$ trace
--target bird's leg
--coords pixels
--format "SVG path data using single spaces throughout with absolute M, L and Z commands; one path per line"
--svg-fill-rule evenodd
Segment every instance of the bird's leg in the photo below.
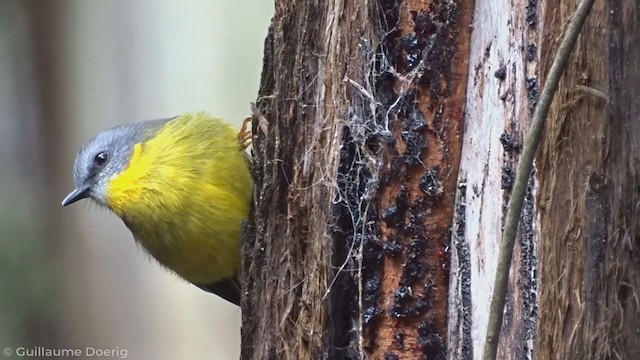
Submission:
M 244 119 L 243 124 L 239 133 L 238 134 L 238 139 L 241 145 L 241 149 L 244 150 L 248 148 L 252 143 L 252 134 L 251 129 L 252 117 L 248 117 Z

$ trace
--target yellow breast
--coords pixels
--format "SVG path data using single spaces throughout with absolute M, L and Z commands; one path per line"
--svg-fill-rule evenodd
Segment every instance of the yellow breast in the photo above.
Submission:
M 220 119 L 211 117 L 201 113 L 190 113 L 169 121 L 152 139 L 135 145 L 129 164 L 125 170 L 111 179 L 107 191 L 107 202 L 112 211 L 122 218 L 140 244 L 161 263 L 192 283 L 199 284 L 209 284 L 234 275 L 240 268 L 240 242 L 242 221 L 248 217 L 251 199 L 252 187 L 247 159 L 237 139 L 237 130 Z

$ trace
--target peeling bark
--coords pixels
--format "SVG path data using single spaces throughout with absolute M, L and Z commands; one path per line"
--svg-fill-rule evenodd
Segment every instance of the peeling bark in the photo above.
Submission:
M 480 359 L 483 352 L 502 229 L 523 139 L 539 93 L 538 70 L 538 4 L 534 1 L 492 1 L 476 2 L 473 27 L 477 30 L 472 33 L 464 135 L 452 239 L 452 261 L 450 301 L 450 359 Z M 539 287 L 535 195 L 537 186 L 535 175 L 531 181 L 521 217 L 518 237 L 509 278 L 509 288 L 498 351 L 498 359 L 523 359 L 532 357 L 537 320 L 538 292 Z

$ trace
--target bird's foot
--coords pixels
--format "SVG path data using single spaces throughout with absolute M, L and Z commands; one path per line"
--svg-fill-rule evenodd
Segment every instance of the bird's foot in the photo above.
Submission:
M 252 143 L 252 130 L 251 132 L 252 117 L 248 117 L 244 119 L 243 124 L 239 133 L 238 134 L 238 139 L 241 145 L 241 149 L 244 150 L 248 148 Z

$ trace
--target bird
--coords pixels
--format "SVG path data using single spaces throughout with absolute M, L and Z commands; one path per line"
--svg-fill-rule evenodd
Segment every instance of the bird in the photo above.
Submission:
M 240 132 L 222 119 L 203 112 L 190 112 L 175 117 L 120 125 L 99 133 L 80 148 L 75 159 L 73 170 L 74 189 L 61 201 L 64 207 L 86 198 L 109 210 L 121 219 L 132 234 L 136 242 L 162 265 L 187 281 L 236 305 L 240 305 L 241 287 L 238 278 L 240 271 L 240 242 L 243 222 L 248 219 L 252 200 L 252 184 L 249 161 L 245 149 L 251 143 L 250 118 L 246 119 Z

